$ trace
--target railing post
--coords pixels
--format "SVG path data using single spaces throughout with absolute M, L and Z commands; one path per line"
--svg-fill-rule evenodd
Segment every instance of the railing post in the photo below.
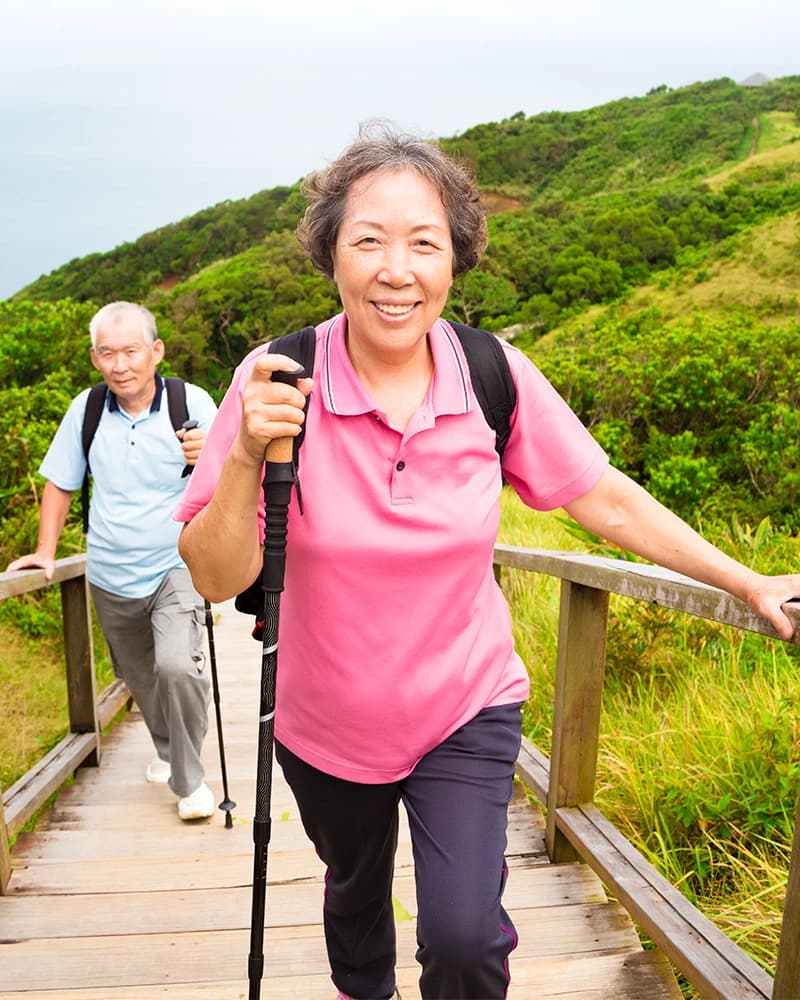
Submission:
M 2 797 L 2 789 L 0 789 L 0 896 L 6 895 L 6 891 L 11 875 L 11 867 L 10 854 L 8 844 L 8 833 L 4 817 Z
M 562 580 L 550 776 L 547 806 L 546 843 L 551 862 L 577 861 L 578 855 L 564 835 L 556 829 L 556 808 L 593 801 L 598 750 L 609 598 L 606 591 Z
M 800 996 L 800 806 L 797 813 L 790 866 L 789 870 L 773 991 L 773 1000 L 788 1000 Z
M 85 575 L 60 582 L 70 725 L 71 732 L 84 733 L 95 732 L 96 750 L 84 760 L 86 764 L 96 766 L 100 757 L 100 733 L 96 702 L 96 686 L 91 628 L 91 617 L 88 585 Z

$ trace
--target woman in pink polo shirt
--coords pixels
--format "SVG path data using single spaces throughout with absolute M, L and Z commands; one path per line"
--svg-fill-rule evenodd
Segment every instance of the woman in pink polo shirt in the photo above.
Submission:
M 779 605 L 800 592 L 800 577 L 763 578 L 723 555 L 607 462 L 605 454 L 538 370 L 517 349 L 504 347 L 518 395 L 501 467 L 494 436 L 476 402 L 461 344 L 441 316 L 453 278 L 475 266 L 485 248 L 486 228 L 475 185 L 463 168 L 426 140 L 384 132 L 364 135 L 307 185 L 308 208 L 298 233 L 314 264 L 337 283 L 344 311 L 318 326 L 313 377 L 292 386 L 271 381 L 270 372 L 297 368 L 289 358 L 258 348 L 239 365 L 176 516 L 186 522 L 179 545 L 199 592 L 216 603 L 243 591 L 261 572 L 262 462 L 268 441 L 299 433 L 305 399 L 314 387 L 301 454 L 302 515 L 294 497 L 290 507 L 275 716 L 276 755 L 297 798 L 305 829 L 328 867 L 323 920 L 333 980 L 342 998 L 389 998 L 395 994 L 395 939 L 391 887 L 400 800 L 408 812 L 417 878 L 420 987 L 424 1000 L 488 1000 L 505 997 L 516 932 L 501 900 L 505 878 L 506 815 L 520 738 L 520 709 L 528 694 L 527 671 L 513 648 L 509 611 L 491 572 L 502 476 L 533 509 L 563 508 L 582 525 L 644 557 L 738 595 L 788 637 L 792 629 Z

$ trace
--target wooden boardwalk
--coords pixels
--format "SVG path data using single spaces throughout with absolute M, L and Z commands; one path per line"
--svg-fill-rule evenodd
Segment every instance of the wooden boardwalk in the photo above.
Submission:
M 170 789 L 145 783 L 142 775 L 153 750 L 140 716 L 134 710 L 104 741 L 100 768 L 82 768 L 35 833 L 20 834 L 12 855 L 14 871 L 6 897 L 0 897 L 0 999 L 26 997 L 38 1000 L 238 1000 L 246 997 L 253 850 L 252 841 L 260 653 L 244 618 L 229 603 L 216 608 L 215 638 L 221 691 L 229 791 L 236 804 L 233 829 L 225 829 L 223 812 L 204 822 L 180 823 Z M 656 951 L 643 951 L 626 911 L 608 899 L 597 877 L 583 864 L 550 865 L 544 850 L 544 819 L 520 789 L 511 810 L 508 855 L 510 874 L 505 900 L 519 930 L 520 944 L 512 956 L 510 1000 L 569 997 L 587 1000 L 680 998 L 670 966 Z M 265 943 L 264 1000 L 333 1000 L 321 928 L 322 867 L 302 829 L 293 800 L 277 767 L 274 774 Z M 401 834 L 394 891 L 398 921 L 398 984 L 404 1000 L 419 1000 L 414 931 L 415 897 L 409 837 L 405 827 Z M 213 708 L 205 754 L 209 781 L 219 801 L 222 795 Z

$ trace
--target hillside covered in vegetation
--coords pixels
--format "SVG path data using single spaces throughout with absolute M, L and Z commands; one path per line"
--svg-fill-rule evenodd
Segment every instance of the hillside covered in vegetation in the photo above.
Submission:
M 490 218 L 490 246 L 479 268 L 457 281 L 448 304 L 450 317 L 497 331 L 512 329 L 516 343 L 536 360 L 610 452 L 615 462 L 687 517 L 738 515 L 795 529 L 800 525 L 800 428 L 797 361 L 790 347 L 797 326 L 800 183 L 800 76 L 748 88 L 724 78 L 675 90 L 659 87 L 647 94 L 579 112 L 513 116 L 440 140 L 444 148 L 473 164 Z M 19 503 L 29 506 L 37 462 L 66 400 L 92 377 L 85 349 L 86 320 L 99 303 L 117 298 L 139 299 L 157 314 L 171 369 L 221 395 L 235 365 L 255 343 L 325 317 L 339 307 L 335 286 L 312 269 L 295 242 L 294 229 L 304 207 L 298 185 L 260 192 L 247 199 L 225 202 L 105 253 L 74 260 L 0 304 L 0 360 L 3 374 L 0 432 L 7 460 L 0 475 L 0 512 L 8 518 Z

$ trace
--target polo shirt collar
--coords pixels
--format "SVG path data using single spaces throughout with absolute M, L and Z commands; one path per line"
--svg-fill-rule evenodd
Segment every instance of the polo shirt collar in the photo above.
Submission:
M 149 413 L 155 413 L 160 411 L 162 396 L 164 388 L 164 383 L 163 379 L 157 371 L 154 375 L 155 385 L 155 395 L 149 409 Z M 109 389 L 107 389 L 107 405 L 109 412 L 119 411 L 120 407 L 116 395 Z
M 323 404 L 330 412 L 342 415 L 354 415 L 373 412 L 375 405 L 360 382 L 347 352 L 345 338 L 347 323 L 346 313 L 340 313 L 325 324 L 322 342 L 322 364 L 320 372 Z M 449 324 L 439 318 L 427 334 L 434 361 L 433 385 L 426 402 L 431 405 L 434 416 L 465 413 L 474 408 L 468 365 L 459 341 Z

